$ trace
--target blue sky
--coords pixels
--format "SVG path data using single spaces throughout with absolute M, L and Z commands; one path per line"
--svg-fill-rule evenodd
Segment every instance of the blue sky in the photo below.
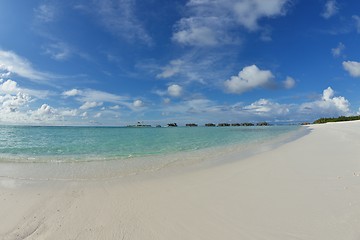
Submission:
M 264 121 L 293 123 L 313 120 L 320 117 L 360 114 L 360 3 L 355 0 L 144 0 L 73 0 L 69 1 L 51 0 L 1 0 L 0 8 L 0 124 L 71 125 L 126 125 L 141 121 L 149 124 L 188 123 Z

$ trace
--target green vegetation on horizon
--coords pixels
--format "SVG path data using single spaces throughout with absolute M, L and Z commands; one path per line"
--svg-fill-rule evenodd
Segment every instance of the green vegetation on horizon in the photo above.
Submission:
M 330 122 L 334 122 L 351 121 L 360 120 L 360 116 L 347 116 L 349 117 L 343 116 L 339 116 L 341 117 L 333 118 L 320 118 L 314 121 L 314 124 L 318 124 Z

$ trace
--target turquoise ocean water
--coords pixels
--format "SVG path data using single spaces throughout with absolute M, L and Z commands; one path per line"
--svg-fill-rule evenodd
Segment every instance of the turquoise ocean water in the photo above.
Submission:
M 128 159 L 136 157 L 163 155 L 185 151 L 189 151 L 233 144 L 249 144 L 273 139 L 280 135 L 299 129 L 299 126 L 278 126 L 256 127 L 188 127 L 166 128 L 135 128 L 113 127 L 41 127 L 19 126 L 0 126 L 0 162 L 66 162 L 99 161 Z

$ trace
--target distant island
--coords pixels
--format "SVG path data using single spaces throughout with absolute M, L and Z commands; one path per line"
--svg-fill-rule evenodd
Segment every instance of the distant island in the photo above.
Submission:
M 267 122 L 259 122 L 257 123 L 246 122 L 242 123 L 217 123 L 219 124 L 211 123 L 207 123 L 202 126 L 209 127 L 228 127 L 233 126 L 231 127 L 238 126 L 271 126 L 271 124 Z M 152 127 L 152 125 L 145 124 L 141 122 L 139 122 L 135 125 L 128 125 L 125 127 L 132 128 L 145 128 Z M 188 127 L 195 127 L 199 126 L 198 124 L 194 123 L 186 123 L 185 126 Z M 169 123 L 164 127 L 178 127 L 178 124 L 174 122 L 175 123 Z M 161 128 L 163 126 L 159 125 L 156 125 L 157 128 Z
M 347 116 L 349 117 L 343 116 L 339 116 L 341 117 L 333 118 L 320 118 L 314 121 L 313 123 L 316 124 L 320 124 L 330 122 L 336 122 L 351 121 L 360 120 L 360 116 Z

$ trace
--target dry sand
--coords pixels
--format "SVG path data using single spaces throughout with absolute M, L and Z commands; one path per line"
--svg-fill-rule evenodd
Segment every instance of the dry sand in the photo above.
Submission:
M 187 239 L 239 239 L 244 240 L 251 239 L 282 240 L 293 239 L 360 240 L 360 122 L 348 122 L 311 126 L 310 134 L 266 152 L 260 153 L 238 161 L 229 161 L 225 164 L 191 170 L 162 173 L 151 173 L 144 177 L 131 177 L 108 180 L 68 181 L 23 181 L 0 177 L 0 239 L 162 239 L 166 240 Z

